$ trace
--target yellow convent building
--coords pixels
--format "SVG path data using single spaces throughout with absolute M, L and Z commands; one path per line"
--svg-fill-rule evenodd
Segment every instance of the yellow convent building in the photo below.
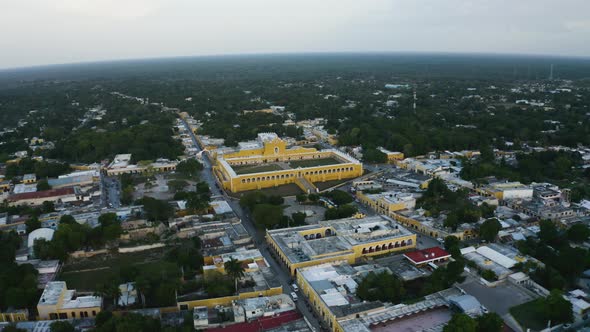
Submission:
M 101 311 L 102 303 L 102 298 L 97 296 L 77 296 L 75 290 L 68 290 L 65 281 L 56 281 L 47 283 L 39 301 L 37 307 L 40 320 L 74 319 L 94 317 Z
M 405 228 L 389 217 L 380 215 L 371 217 L 359 218 L 354 217 L 342 219 L 321 221 L 317 224 L 274 230 L 267 230 L 266 239 L 270 247 L 277 255 L 280 262 L 288 268 L 292 276 L 296 276 L 299 268 L 334 262 L 346 262 L 353 265 L 360 257 L 373 256 L 416 248 L 416 235 Z
M 232 192 L 236 192 L 274 187 L 282 185 L 294 183 L 307 193 L 318 191 L 312 183 L 354 178 L 363 174 L 363 168 L 361 162 L 347 154 L 335 149 L 319 150 L 312 148 L 297 147 L 287 148 L 285 142 L 273 133 L 259 133 L 256 141 L 240 143 L 239 151 L 217 155 L 214 171 L 224 188 Z

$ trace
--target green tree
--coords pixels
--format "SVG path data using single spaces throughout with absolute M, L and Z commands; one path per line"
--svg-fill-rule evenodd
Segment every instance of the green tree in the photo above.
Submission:
M 497 219 L 493 218 L 484 221 L 481 225 L 479 229 L 479 235 L 481 239 L 486 241 L 489 242 L 494 242 L 501 228 L 501 224 L 500 223 Z
M 55 207 L 54 202 L 50 201 L 44 201 L 41 206 L 42 208 L 43 213 L 48 213 L 53 212 L 55 211 Z
M 235 291 L 237 294 L 238 290 L 238 280 L 243 277 L 245 272 L 240 261 L 237 260 L 230 256 L 230 260 L 225 262 L 224 264 L 224 268 L 227 275 L 234 281 L 235 285 Z
M 309 194 L 308 197 L 309 200 L 314 203 L 318 202 L 320 198 L 319 195 L 315 194 L 311 193 L 313 194 Z
M 253 218 L 257 227 L 262 228 L 271 229 L 276 227 L 280 222 L 283 216 L 283 207 L 275 205 L 267 204 L 259 204 L 254 207 L 254 211 L 252 213 Z
M 486 280 L 490 282 L 496 281 L 498 279 L 496 273 L 492 270 L 487 270 L 487 269 L 481 272 L 481 276 Z
M 71 224 L 69 225 L 77 224 L 77 223 L 74 217 L 68 214 L 65 214 L 60 217 L 60 224 Z
M 460 248 L 460 239 L 455 236 L 451 235 L 444 238 L 444 246 L 447 251 L 451 254 L 453 258 L 457 259 L 461 257 Z
M 27 233 L 30 233 L 35 230 L 39 228 L 41 228 L 41 223 L 37 217 L 38 216 L 32 216 L 25 222 L 26 226 L 26 229 Z
M 303 212 L 296 212 L 292 214 L 291 217 L 293 221 L 293 226 L 301 225 L 305 225 L 306 214 Z
M 100 296 L 104 298 L 108 298 L 113 300 L 112 306 L 117 307 L 117 302 L 121 294 L 118 284 L 118 281 L 111 277 L 110 279 L 96 286 L 95 296 Z
M 95 322 L 96 326 L 100 328 L 102 326 L 114 317 L 111 311 L 103 310 L 96 315 Z
M 43 179 L 38 181 L 36 187 L 37 187 L 37 191 L 43 191 L 52 189 L 52 187 L 51 187 L 46 179 Z
M 254 207 L 258 204 L 262 204 L 267 202 L 267 197 L 260 191 L 252 191 L 254 192 L 249 192 L 244 194 L 240 199 L 240 205 L 243 207 L 247 208 L 251 211 L 253 211 Z
M 459 218 L 456 213 L 450 212 L 446 217 L 443 223 L 444 226 L 447 227 L 452 228 L 450 229 L 456 230 L 459 225 L 460 225 L 460 221 Z
M 17 329 L 16 325 L 8 325 L 3 327 L 2 332 L 27 332 L 27 330 L 18 328 Z
M 203 169 L 203 165 L 198 161 L 195 159 L 187 159 L 177 164 L 176 169 L 177 172 L 189 178 L 197 177 L 199 172 Z
M 539 224 L 540 226 L 539 238 L 542 242 L 546 244 L 550 244 L 555 243 L 559 236 L 558 230 L 553 222 L 549 220 L 541 220 Z
M 151 221 L 166 221 L 174 215 L 174 211 L 172 206 L 165 201 L 156 199 L 148 196 L 144 196 L 140 201 L 141 204 L 143 204 L 143 208 L 147 219 Z
M 353 202 L 353 198 L 351 195 L 344 191 L 340 190 L 334 190 L 330 192 L 325 195 L 330 198 L 336 205 L 340 205 L 347 204 Z
M 325 220 L 329 220 L 347 218 L 352 216 L 358 212 L 357 206 L 349 204 L 345 204 L 335 208 L 330 208 L 325 211 L 324 218 Z
M 496 313 L 491 312 L 482 315 L 477 318 L 478 332 L 501 332 L 504 324 L 502 318 Z
M 74 327 L 70 322 L 66 321 L 55 321 L 51 323 L 50 327 L 50 331 L 53 332 L 75 332 L 75 328 Z
M 387 161 L 387 155 L 379 150 L 374 148 L 368 148 L 363 150 L 363 159 L 365 162 L 374 163 L 386 163 Z
M 307 200 L 307 195 L 305 193 L 301 193 L 301 194 L 296 195 L 296 198 L 297 202 L 302 203 L 306 202 Z
M 395 303 L 399 303 L 405 294 L 405 290 L 402 281 L 395 276 L 387 272 L 379 272 L 381 273 L 370 272 L 360 283 L 357 289 L 357 296 L 363 300 L 370 301 L 379 301 Z
M 558 290 L 552 290 L 550 294 L 543 300 L 542 305 L 543 312 L 546 319 L 551 321 L 553 325 L 564 323 L 573 322 L 573 316 L 572 305 L 570 302 L 563 298 L 563 293 Z
M 575 224 L 570 227 L 567 231 L 567 236 L 569 240 L 574 242 L 578 242 L 578 243 L 586 241 L 590 236 L 590 230 L 586 225 L 579 223 L 581 224 Z
M 170 189 L 174 192 L 177 192 L 182 190 L 188 186 L 188 182 L 187 182 L 184 180 L 175 179 L 173 180 L 168 181 L 168 185 Z
M 444 332 L 478 332 L 478 325 L 476 320 L 465 314 L 454 314 L 451 319 L 443 329 Z

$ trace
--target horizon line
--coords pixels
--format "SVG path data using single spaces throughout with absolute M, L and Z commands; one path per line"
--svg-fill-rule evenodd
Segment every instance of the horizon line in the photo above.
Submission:
M 98 60 L 79 61 L 58 63 L 54 63 L 30 65 L 10 67 L 0 67 L 0 73 L 5 72 L 30 70 L 39 69 L 46 69 L 52 67 L 76 66 L 115 63 L 145 61 L 205 58 L 241 57 L 252 56 L 288 56 L 327 55 L 410 55 L 433 55 L 458 56 L 460 55 L 483 56 L 544 58 L 590 60 L 590 56 L 549 54 L 537 53 L 512 53 L 490 52 L 471 52 L 427 51 L 317 51 L 299 52 L 295 51 L 293 52 L 268 52 L 218 53 L 194 55 L 161 56 L 151 57 L 139 57 L 117 58 Z

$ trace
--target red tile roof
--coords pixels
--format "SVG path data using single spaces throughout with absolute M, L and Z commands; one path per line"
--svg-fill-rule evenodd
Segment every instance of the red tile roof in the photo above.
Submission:
M 249 332 L 258 332 L 277 327 L 295 320 L 299 320 L 302 316 L 296 311 L 288 311 L 280 313 L 275 316 L 267 317 L 262 317 L 258 319 L 251 322 L 247 322 L 234 324 L 224 327 L 210 328 L 205 331 L 212 332 L 228 332 L 232 331 Z
M 75 191 L 73 187 L 63 188 L 53 189 L 42 191 L 24 193 L 14 194 L 7 198 L 11 201 L 16 201 L 30 199 L 36 199 L 54 197 L 70 195 L 74 195 Z
M 434 247 L 425 249 L 411 252 L 405 254 L 403 255 L 415 264 L 421 264 L 429 262 L 433 260 L 450 257 L 449 253 L 443 249 L 439 247 Z

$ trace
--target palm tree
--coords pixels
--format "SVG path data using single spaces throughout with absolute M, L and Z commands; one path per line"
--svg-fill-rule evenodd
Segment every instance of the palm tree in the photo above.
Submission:
M 240 262 L 232 257 L 230 257 L 230 260 L 224 263 L 224 268 L 227 275 L 234 280 L 236 293 L 238 292 L 238 287 L 237 281 L 244 276 L 245 271 Z
M 149 281 L 149 280 L 143 276 L 141 275 L 137 277 L 135 285 L 140 295 L 142 303 L 142 307 L 145 308 L 146 303 L 146 299 L 145 295 L 151 291 L 151 285 Z
M 116 307 L 118 298 L 121 296 L 121 293 L 117 283 L 113 280 L 105 282 L 99 285 L 93 295 L 95 296 L 99 296 L 105 298 L 109 298 L 113 299 L 113 307 L 115 308 Z

